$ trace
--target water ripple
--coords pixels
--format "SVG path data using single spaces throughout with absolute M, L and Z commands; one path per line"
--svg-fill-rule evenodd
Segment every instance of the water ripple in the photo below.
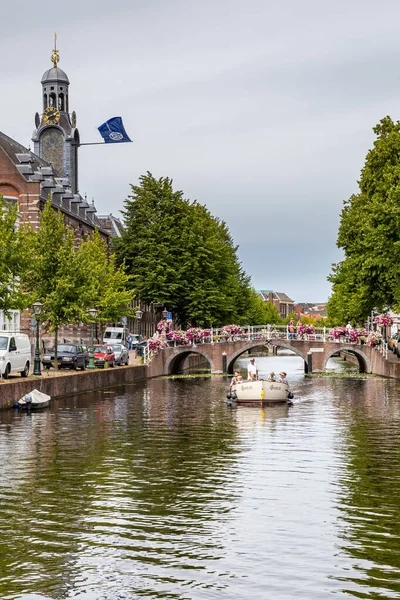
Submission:
M 222 402 L 226 383 L 221 378 L 188 380 L 154 380 L 147 384 L 55 401 L 50 411 L 32 415 L 0 413 L 0 455 L 3 459 L 0 480 L 0 598 L 32 600 L 56 598 L 93 599 L 170 598 L 174 600 L 228 598 L 264 600 L 347 598 L 400 598 L 400 405 L 395 383 L 379 379 L 355 380 L 304 379 L 296 358 L 263 359 L 265 371 L 283 369 L 290 372 L 296 392 L 295 406 L 262 409 L 247 407 L 229 408 Z

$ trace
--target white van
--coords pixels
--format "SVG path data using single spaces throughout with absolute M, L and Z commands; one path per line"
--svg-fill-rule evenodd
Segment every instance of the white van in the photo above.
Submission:
M 4 331 L 0 331 L 0 375 L 6 379 L 7 379 L 9 374 L 16 373 L 20 373 L 22 377 L 28 377 L 31 361 L 31 349 L 29 337 L 25 334 L 17 333 L 12 333 Z
M 103 338 L 103 343 L 108 344 L 121 344 L 127 345 L 126 341 L 128 334 L 128 329 L 122 326 L 120 327 L 107 327 L 104 333 Z

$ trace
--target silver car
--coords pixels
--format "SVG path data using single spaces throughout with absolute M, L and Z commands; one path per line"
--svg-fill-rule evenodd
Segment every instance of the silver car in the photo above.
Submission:
M 123 365 L 128 365 L 129 363 L 129 352 L 127 348 L 122 344 L 116 344 L 112 346 L 115 356 L 115 364 L 120 366 Z

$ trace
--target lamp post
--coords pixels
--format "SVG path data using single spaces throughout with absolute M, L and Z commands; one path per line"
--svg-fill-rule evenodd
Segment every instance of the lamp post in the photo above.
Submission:
M 92 321 L 91 334 L 90 347 L 89 358 L 88 369 L 93 369 L 95 368 L 94 359 L 94 330 L 96 317 L 98 313 L 97 309 L 93 307 L 87 311 L 90 316 Z
M 167 320 L 168 316 L 168 310 L 166 309 L 165 308 L 162 312 L 162 316 L 163 320 Z
M 41 376 L 40 348 L 39 347 L 39 327 L 40 319 L 39 319 L 43 309 L 43 305 L 39 300 L 33 304 L 32 309 L 33 309 L 33 313 L 36 319 L 36 343 L 34 363 L 34 367 L 33 374 L 37 376 Z
M 142 348 L 140 344 L 141 340 L 141 321 L 143 314 L 143 313 L 139 308 L 135 313 L 135 319 L 136 317 L 138 323 L 137 330 L 138 330 L 139 342 L 137 347 L 139 352 L 138 351 L 140 357 L 142 354 Z

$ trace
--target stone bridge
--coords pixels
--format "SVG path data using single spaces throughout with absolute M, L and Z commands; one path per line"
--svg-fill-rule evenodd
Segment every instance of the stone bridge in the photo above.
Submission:
M 148 377 L 154 377 L 164 375 L 169 375 L 180 372 L 186 359 L 190 354 L 197 354 L 203 357 L 208 363 L 212 373 L 232 373 L 234 362 L 243 354 L 252 349 L 274 346 L 291 350 L 303 359 L 306 372 L 310 370 L 318 372 L 325 371 L 328 360 L 335 354 L 342 351 L 350 352 L 357 358 L 360 372 L 373 373 L 396 377 L 400 375 L 388 373 L 385 363 L 389 363 L 378 351 L 367 345 L 361 345 L 329 341 L 320 341 L 277 339 L 273 339 L 268 342 L 264 339 L 260 339 L 207 343 L 189 346 L 181 346 L 165 348 L 157 353 L 148 364 Z M 397 373 L 399 369 L 393 367 L 393 371 Z

